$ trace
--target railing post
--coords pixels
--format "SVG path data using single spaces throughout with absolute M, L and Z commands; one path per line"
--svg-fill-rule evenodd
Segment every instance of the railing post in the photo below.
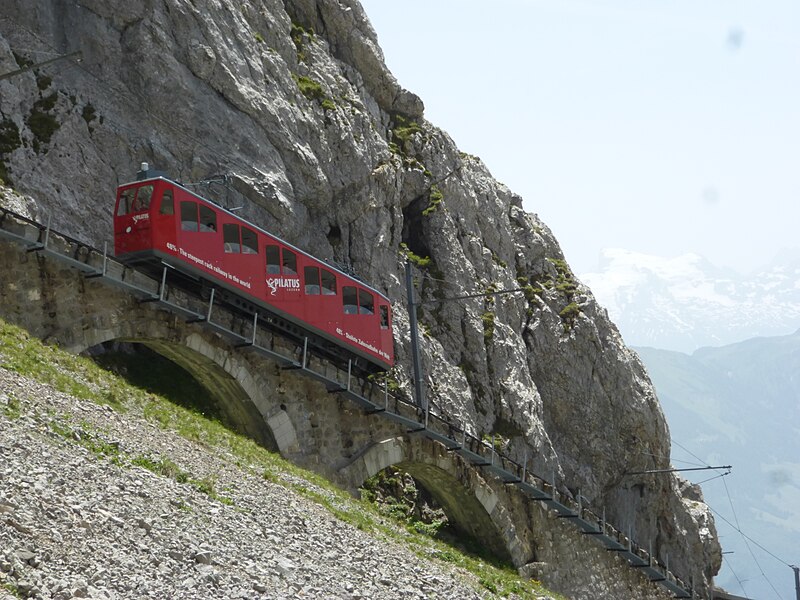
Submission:
M 522 480 L 523 484 L 526 481 L 527 469 L 528 453 L 528 449 L 526 446 L 525 450 L 523 466 Z
M 107 271 L 107 240 L 104 244 L 103 262 L 102 275 L 105 276 Z
M 51 226 L 52 214 L 49 214 L 45 233 L 45 237 L 43 247 L 46 250 L 49 242 L 49 238 Z
M 302 369 L 306 369 L 307 359 L 307 354 L 308 338 L 306 337 L 305 336 L 304 341 L 302 360 Z M 348 379 L 349 377 L 349 368 L 348 370 Z M 349 388 L 349 379 L 348 381 L 348 390 Z
M 256 345 L 257 322 L 258 318 L 258 312 L 256 311 L 254 315 L 253 324 L 252 339 L 251 343 L 253 344 L 251 345 Z
M 348 393 L 351 389 L 351 381 L 352 363 L 352 359 L 348 359 L 348 369 L 347 388 Z
M 206 319 L 208 323 L 211 323 L 211 316 L 214 302 L 215 292 L 215 288 L 212 288 L 210 297 L 208 310 Z
M 164 301 L 165 297 L 167 269 L 166 265 L 163 270 L 161 283 L 159 293 L 159 297 L 160 301 Z
M 388 411 L 388 396 L 389 398 L 388 389 L 388 377 L 385 378 L 384 386 L 384 390 L 385 410 Z
M 606 509 L 604 505 L 601 523 L 601 531 L 603 535 L 605 535 L 606 529 Z

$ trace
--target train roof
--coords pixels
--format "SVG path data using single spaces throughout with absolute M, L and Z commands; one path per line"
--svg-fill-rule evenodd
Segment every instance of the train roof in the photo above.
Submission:
M 264 234 L 276 239 L 293 250 L 316 261 L 322 262 L 332 270 L 372 291 L 383 298 L 391 305 L 391 301 L 386 295 L 360 279 L 346 273 L 339 268 L 330 264 L 322 259 L 316 257 L 255 224 L 248 221 L 222 206 L 202 196 L 180 184 L 162 175 L 128 182 L 120 184 L 118 188 L 134 185 L 139 185 L 153 181 L 162 180 L 175 186 L 180 188 L 200 200 L 212 204 L 221 211 L 245 223 Z

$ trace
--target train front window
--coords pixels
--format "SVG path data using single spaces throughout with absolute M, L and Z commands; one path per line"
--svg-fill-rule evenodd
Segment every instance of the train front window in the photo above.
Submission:
M 359 310 L 359 314 L 366 315 L 370 315 L 374 314 L 374 305 L 373 296 L 369 293 L 363 290 L 358 289 Z
M 331 273 L 323 269 L 321 272 L 322 292 L 322 295 L 336 295 L 336 277 Z
M 241 253 L 239 225 L 234 224 L 223 224 L 223 231 L 224 253 Z
M 163 191 L 160 208 L 160 214 L 165 215 L 174 215 L 174 201 L 172 189 L 167 189 Z
M 389 315 L 388 306 L 384 305 L 379 305 L 380 313 L 380 327 L 383 329 L 388 329 L 389 325 Z
M 199 223 L 199 231 L 204 232 L 216 232 L 217 228 L 217 216 L 214 210 L 204 205 L 200 205 L 199 210 L 199 214 L 200 218 Z
M 320 275 L 318 267 L 304 267 L 305 293 L 309 295 L 320 295 Z
M 197 203 L 189 201 L 183 201 L 180 203 L 181 213 L 181 229 L 184 231 L 199 231 L 198 222 L 198 207 Z
M 297 261 L 295 253 L 289 250 L 285 249 L 283 251 L 283 275 L 297 275 Z
M 118 216 L 122 216 L 130 213 L 132 209 L 132 205 L 135 199 L 136 192 L 136 188 L 129 188 L 122 191 L 119 202 L 117 213 Z
M 350 286 L 343 286 L 343 306 L 345 314 L 358 314 L 357 288 Z
M 153 187 L 152 185 L 148 185 L 139 187 L 134 201 L 132 205 L 132 212 L 143 212 L 148 210 L 152 199 Z
M 278 245 L 268 245 L 266 248 L 266 266 L 268 275 L 275 275 L 280 274 L 280 250 Z
M 258 241 L 256 232 L 246 227 L 241 227 L 241 240 L 242 246 L 241 251 L 245 254 L 258 254 Z

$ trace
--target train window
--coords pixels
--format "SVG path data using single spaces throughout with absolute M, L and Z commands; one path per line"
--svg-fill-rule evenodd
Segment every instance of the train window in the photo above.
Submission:
M 181 229 L 184 231 L 198 231 L 198 206 L 195 202 L 187 201 L 181 201 Z
M 322 292 L 323 295 L 336 295 L 336 277 L 331 273 L 323 269 L 321 272 Z
M 160 214 L 165 215 L 174 215 L 174 202 L 172 189 L 166 189 L 162 195 L 160 210 Z
M 241 253 L 240 240 L 240 235 L 239 226 L 235 224 L 223 224 L 223 231 L 224 253 Z
M 304 267 L 305 293 L 309 295 L 320 295 L 320 275 L 318 267 Z
M 153 185 L 146 185 L 138 188 L 138 190 L 135 201 L 133 202 L 132 209 L 133 212 L 142 212 L 149 209 L 153 191 Z
M 258 254 L 258 241 L 256 232 L 246 227 L 241 227 L 241 240 L 242 246 L 241 251 L 245 254 Z
M 379 305 L 380 313 L 380 327 L 383 329 L 388 329 L 389 325 L 389 315 L 388 306 L 384 305 Z
M 267 274 L 280 274 L 280 250 L 278 245 L 266 245 L 266 258 Z
M 283 249 L 283 275 L 297 275 L 297 261 L 295 253 L 287 249 Z
M 199 231 L 204 232 L 216 232 L 217 228 L 217 216 L 214 210 L 204 205 L 200 205 L 199 210 Z
M 135 198 L 136 188 L 128 188 L 121 193 L 117 214 L 119 216 L 125 215 L 131 212 L 131 207 Z
M 370 315 L 374 314 L 374 305 L 373 296 L 369 293 L 363 290 L 359 289 L 358 291 L 359 309 L 359 314 L 366 315 Z
M 352 286 L 343 286 L 343 305 L 345 314 L 358 314 L 357 289 Z

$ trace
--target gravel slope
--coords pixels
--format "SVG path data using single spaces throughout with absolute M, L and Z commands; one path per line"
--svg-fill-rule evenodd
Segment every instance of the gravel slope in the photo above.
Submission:
M 329 510 L 294 491 L 236 465 L 236 457 L 219 449 L 210 449 L 163 430 L 134 412 L 122 414 L 103 406 L 79 400 L 0 367 L 0 599 L 20 597 L 117 599 L 298 598 L 478 598 L 494 596 L 479 585 L 474 576 L 442 561 L 424 559 L 394 541 L 369 534 L 334 517 Z M 132 463 L 132 457 L 146 457 L 155 461 L 168 459 L 192 480 L 179 484 L 175 476 L 160 475 Z

